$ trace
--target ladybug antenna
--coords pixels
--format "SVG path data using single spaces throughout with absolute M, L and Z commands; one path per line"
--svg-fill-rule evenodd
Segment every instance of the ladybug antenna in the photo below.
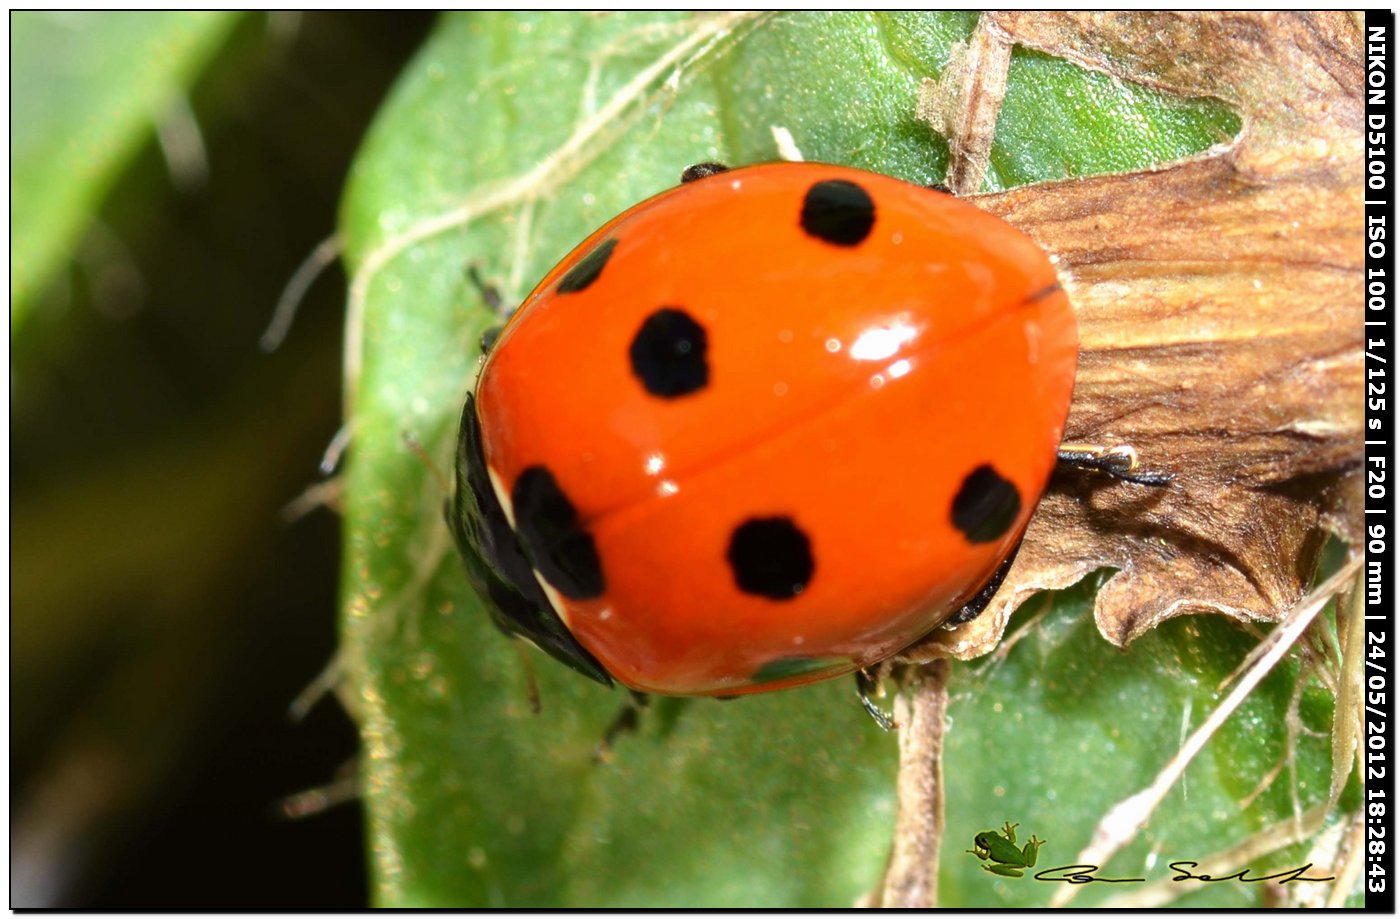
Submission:
M 499 289 L 494 285 L 489 283 L 484 280 L 476 263 L 467 266 L 467 274 L 470 281 L 477 290 L 486 306 L 494 313 L 501 314 L 501 308 L 503 304 L 503 297 Z

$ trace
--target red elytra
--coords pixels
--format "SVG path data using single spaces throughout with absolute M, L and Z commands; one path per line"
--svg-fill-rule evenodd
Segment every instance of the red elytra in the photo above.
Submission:
M 591 677 L 665 695 L 730 695 L 778 689 L 844 674 L 896 654 L 954 616 L 1014 551 L 1054 466 L 1072 391 L 1078 350 L 1075 317 L 1046 253 L 1017 229 L 945 193 L 860 170 L 811 162 L 737 168 L 683 184 L 625 211 L 578 246 L 528 296 L 492 348 L 464 411 L 456 497 L 447 512 L 469 571 L 498 623 Z

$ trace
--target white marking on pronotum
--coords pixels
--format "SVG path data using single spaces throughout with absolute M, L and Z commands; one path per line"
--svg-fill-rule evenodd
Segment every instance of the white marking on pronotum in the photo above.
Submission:
M 516 525 L 512 501 L 502 481 L 495 470 L 488 465 L 487 471 L 489 480 L 493 490 L 512 530 L 516 529 Z
M 552 607 L 566 627 L 572 631 L 572 625 L 565 601 L 561 594 L 546 581 L 538 569 L 532 569 L 536 579 L 541 586 Z

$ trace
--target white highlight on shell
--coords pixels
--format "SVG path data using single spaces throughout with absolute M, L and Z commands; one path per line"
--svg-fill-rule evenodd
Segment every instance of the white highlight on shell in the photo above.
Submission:
M 913 326 L 902 320 L 896 320 L 885 326 L 877 326 L 864 330 L 850 348 L 849 353 L 853 359 L 870 361 L 886 359 L 896 354 L 901 346 L 910 341 L 917 335 L 917 331 Z

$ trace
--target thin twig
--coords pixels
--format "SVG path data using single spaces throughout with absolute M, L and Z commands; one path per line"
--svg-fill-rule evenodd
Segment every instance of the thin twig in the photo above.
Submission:
M 1077 863 L 1103 865 L 1133 839 L 1192 761 L 1219 728 L 1288 651 L 1328 601 L 1346 586 L 1360 568 L 1360 557 L 1354 559 L 1293 607 L 1286 618 L 1265 640 L 1268 649 L 1226 698 L 1182 746 L 1149 786 L 1115 805 L 1098 824 L 1089 844 L 1076 859 Z M 1078 887 L 1068 886 L 1055 893 L 1050 907 L 1063 907 L 1078 894 Z
M 897 783 L 898 809 L 892 851 L 877 905 L 889 908 L 934 908 L 937 904 L 939 854 L 944 825 L 943 749 L 949 696 L 948 685 L 951 669 L 949 660 L 939 659 L 914 669 L 908 687 L 896 696 L 894 706 L 899 729 L 898 738 L 900 763 Z

